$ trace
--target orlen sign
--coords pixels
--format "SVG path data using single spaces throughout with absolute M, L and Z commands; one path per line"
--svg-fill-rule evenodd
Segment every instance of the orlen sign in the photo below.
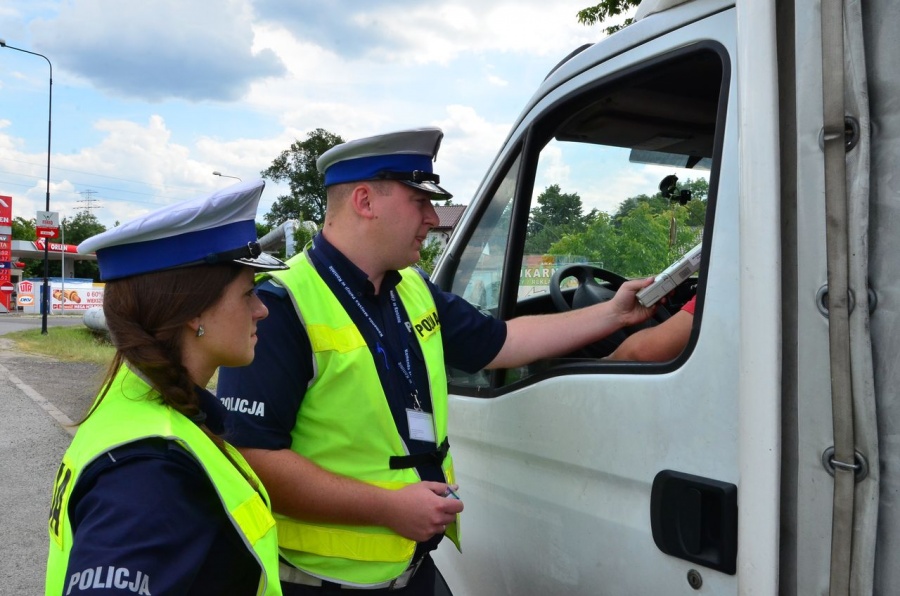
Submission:
M 8 196 L 0 196 L 0 227 L 11 227 L 12 209 L 12 198 Z

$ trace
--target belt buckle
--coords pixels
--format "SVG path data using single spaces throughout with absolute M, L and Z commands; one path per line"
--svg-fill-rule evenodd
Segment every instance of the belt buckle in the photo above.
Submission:
M 314 587 L 321 587 L 323 584 L 322 580 L 305 572 L 298 568 L 280 561 L 279 564 L 279 580 L 289 583 Z
M 399 576 L 390 583 L 388 590 L 398 590 L 406 587 L 422 563 L 425 557 L 421 556 L 417 562 L 413 563 Z

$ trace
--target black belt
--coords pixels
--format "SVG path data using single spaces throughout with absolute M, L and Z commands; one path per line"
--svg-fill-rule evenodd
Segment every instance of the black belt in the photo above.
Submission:
M 412 468 L 432 464 L 440 466 L 445 458 L 449 450 L 449 442 L 446 436 L 441 445 L 434 451 L 403 456 L 392 456 L 389 460 L 389 466 L 392 470 Z

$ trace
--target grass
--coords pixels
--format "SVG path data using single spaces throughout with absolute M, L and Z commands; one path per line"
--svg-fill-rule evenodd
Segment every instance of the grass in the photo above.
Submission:
M 4 338 L 12 340 L 18 349 L 24 352 L 44 355 L 64 361 L 79 362 L 87 362 L 103 365 L 108 365 L 115 354 L 115 350 L 105 335 L 95 333 L 84 327 L 74 326 L 70 327 L 54 327 L 46 335 L 42 335 L 39 329 L 21 331 L 4 334 Z
M 63 361 L 93 363 L 107 367 L 116 353 L 106 334 L 96 333 L 85 327 L 71 326 L 73 327 L 56 327 L 49 331 L 47 335 L 42 335 L 39 329 L 14 332 L 6 334 L 2 337 L 12 340 L 20 351 L 48 356 Z M 218 376 L 218 369 L 206 386 L 211 392 L 216 390 Z

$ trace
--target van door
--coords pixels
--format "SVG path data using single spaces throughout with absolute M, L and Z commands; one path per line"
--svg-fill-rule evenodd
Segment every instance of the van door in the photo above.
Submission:
M 444 545 L 437 554 L 439 567 L 457 594 L 691 594 L 701 587 L 706 594 L 737 594 L 735 571 L 738 475 L 739 230 L 733 9 L 682 26 L 644 21 L 634 32 L 648 37 L 624 52 L 614 43 L 596 45 L 573 58 L 543 85 L 497 158 L 435 273 L 436 283 L 503 319 L 565 310 L 585 299 L 578 288 L 590 276 L 599 287 L 614 291 L 623 279 L 654 275 L 700 242 L 703 246 L 700 272 L 680 285 L 649 324 L 660 324 L 696 295 L 691 335 L 676 357 L 658 362 L 616 361 L 606 359 L 635 329 L 628 329 L 573 354 L 515 369 L 468 374 L 450 370 L 450 438 L 465 510 L 462 523 L 463 555 Z M 573 264 L 582 281 L 553 279 L 553 273 Z M 568 208 L 570 227 L 551 216 Z

